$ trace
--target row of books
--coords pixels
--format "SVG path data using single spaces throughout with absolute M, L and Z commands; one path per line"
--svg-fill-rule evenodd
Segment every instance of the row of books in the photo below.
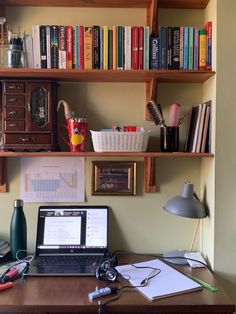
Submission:
M 202 70 L 212 70 L 212 22 L 208 21 L 203 29 L 196 27 L 159 27 L 159 37 L 151 37 L 151 59 L 153 63 L 153 68 L 159 69 Z M 156 41 L 153 45 L 152 41 Z
M 185 146 L 185 151 L 190 152 L 202 153 L 211 151 L 210 133 L 211 123 L 211 101 L 206 102 L 192 107 L 190 120 Z
M 56 25 L 32 25 L 33 51 L 33 55 L 34 59 L 33 64 L 33 68 L 88 69 L 149 69 L 149 50 L 150 38 L 148 26 L 113 26 L 111 30 L 108 26 L 100 26 L 96 25 L 91 27 L 80 25 L 75 27 L 68 25 L 64 26 Z

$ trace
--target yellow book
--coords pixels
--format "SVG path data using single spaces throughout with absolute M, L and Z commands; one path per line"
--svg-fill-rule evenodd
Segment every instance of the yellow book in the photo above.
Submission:
M 205 70 L 206 68 L 207 49 L 207 39 L 206 30 L 203 29 L 199 31 L 199 69 L 201 70 Z
M 113 31 L 113 70 L 116 70 L 117 68 L 117 27 L 115 26 L 112 27 Z
M 103 69 L 106 70 L 108 69 L 108 26 L 103 26 Z
M 93 48 L 92 41 L 92 27 L 86 27 L 85 25 L 84 30 L 84 69 L 92 69 L 92 63 Z

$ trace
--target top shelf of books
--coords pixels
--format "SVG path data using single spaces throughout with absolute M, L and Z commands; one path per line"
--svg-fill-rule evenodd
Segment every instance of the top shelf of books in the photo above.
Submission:
M 157 0 L 1 0 L 0 6 L 42 6 L 73 7 L 95 7 L 126 8 L 124 7 L 131 8 L 133 7 L 138 8 L 147 8 L 151 6 L 152 2 Z M 163 8 L 173 8 L 194 9 L 203 9 L 208 5 L 209 0 L 158 0 L 158 7 Z

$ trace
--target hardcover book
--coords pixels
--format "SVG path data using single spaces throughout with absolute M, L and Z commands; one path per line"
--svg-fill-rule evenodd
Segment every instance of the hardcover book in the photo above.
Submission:
M 212 68 L 212 21 L 209 21 L 204 27 L 204 28 L 206 31 L 206 47 L 207 45 L 206 52 L 207 53 L 206 60 L 206 69 L 211 70 Z
M 92 35 L 92 27 L 89 27 L 85 26 L 84 29 L 84 69 L 92 69 L 93 65 L 92 55 L 93 55 Z
M 189 64 L 189 29 L 188 27 L 184 27 L 184 65 L 183 69 L 186 70 L 188 70 Z
M 113 31 L 110 29 L 108 29 L 108 69 L 113 69 Z
M 112 26 L 113 34 L 113 68 L 114 70 L 117 69 L 117 30 L 116 26 Z
M 199 68 L 199 28 L 195 27 L 194 30 L 194 70 L 198 70 Z
M 124 69 L 124 27 L 122 26 L 117 26 L 117 69 Z
M 84 27 L 85 26 L 81 25 L 79 27 L 79 61 L 80 69 L 84 69 Z
M 184 27 L 180 27 L 180 70 L 184 69 Z
M 50 69 L 51 67 L 51 46 L 50 31 L 50 25 L 47 25 L 46 28 L 46 37 L 47 45 L 46 43 L 47 51 L 47 68 Z
M 167 27 L 167 69 L 170 69 L 170 71 L 173 67 L 172 61 L 173 45 L 172 33 L 172 29 L 171 27 Z
M 150 54 L 149 49 L 149 43 L 150 39 L 149 32 L 149 26 L 144 26 L 144 56 L 143 61 L 144 59 L 144 64 L 143 69 L 145 70 L 149 70 L 149 58 Z
M 106 70 L 108 69 L 108 26 L 104 25 L 106 26 L 103 26 L 103 69 Z
M 76 26 L 75 29 L 75 36 L 74 40 L 75 46 L 75 67 L 76 69 L 80 69 L 80 47 L 79 42 L 80 34 L 80 30 L 79 26 Z
M 202 70 L 206 70 L 206 66 L 207 50 L 207 46 L 206 30 L 202 29 L 199 32 L 199 69 Z
M 188 68 L 189 70 L 193 70 L 194 54 L 194 29 L 193 27 L 189 27 L 189 53 L 188 58 L 189 56 L 188 60 L 189 58 L 188 62 L 189 60 L 188 64 Z
M 47 50 L 46 33 L 46 25 L 40 25 L 39 29 L 40 31 L 40 54 L 41 64 L 41 68 L 47 68 Z
M 124 69 L 129 70 L 131 69 L 131 26 L 125 26 L 124 29 Z
M 163 70 L 167 69 L 167 27 L 160 27 L 159 30 L 159 63 L 159 67 L 162 71 Z
M 143 27 L 133 26 L 131 28 L 131 65 L 133 70 L 142 69 L 143 69 L 143 32 Z M 140 37 L 141 36 L 140 34 L 142 31 L 142 39 Z

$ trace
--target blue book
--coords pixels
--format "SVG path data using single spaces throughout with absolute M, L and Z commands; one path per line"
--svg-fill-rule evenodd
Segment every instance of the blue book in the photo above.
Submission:
M 75 59 L 75 67 L 76 69 L 80 69 L 80 53 L 79 38 L 79 33 L 80 31 L 79 26 L 76 26 L 75 31 L 75 43 L 76 47 L 75 54 L 76 52 Z
M 155 36 L 151 36 L 150 39 L 150 66 L 149 64 L 150 69 L 159 69 L 159 59 L 158 61 L 159 55 L 159 37 Z
M 100 69 L 103 69 L 103 27 L 100 27 Z
M 200 28 L 196 27 L 194 29 L 194 70 L 198 70 L 199 68 L 199 29 Z
M 189 29 L 188 27 L 184 27 L 184 65 L 183 69 L 186 70 L 188 70 L 189 60 Z
M 193 70 L 194 56 L 194 29 L 193 27 L 189 27 L 189 55 L 188 68 L 189 70 Z

